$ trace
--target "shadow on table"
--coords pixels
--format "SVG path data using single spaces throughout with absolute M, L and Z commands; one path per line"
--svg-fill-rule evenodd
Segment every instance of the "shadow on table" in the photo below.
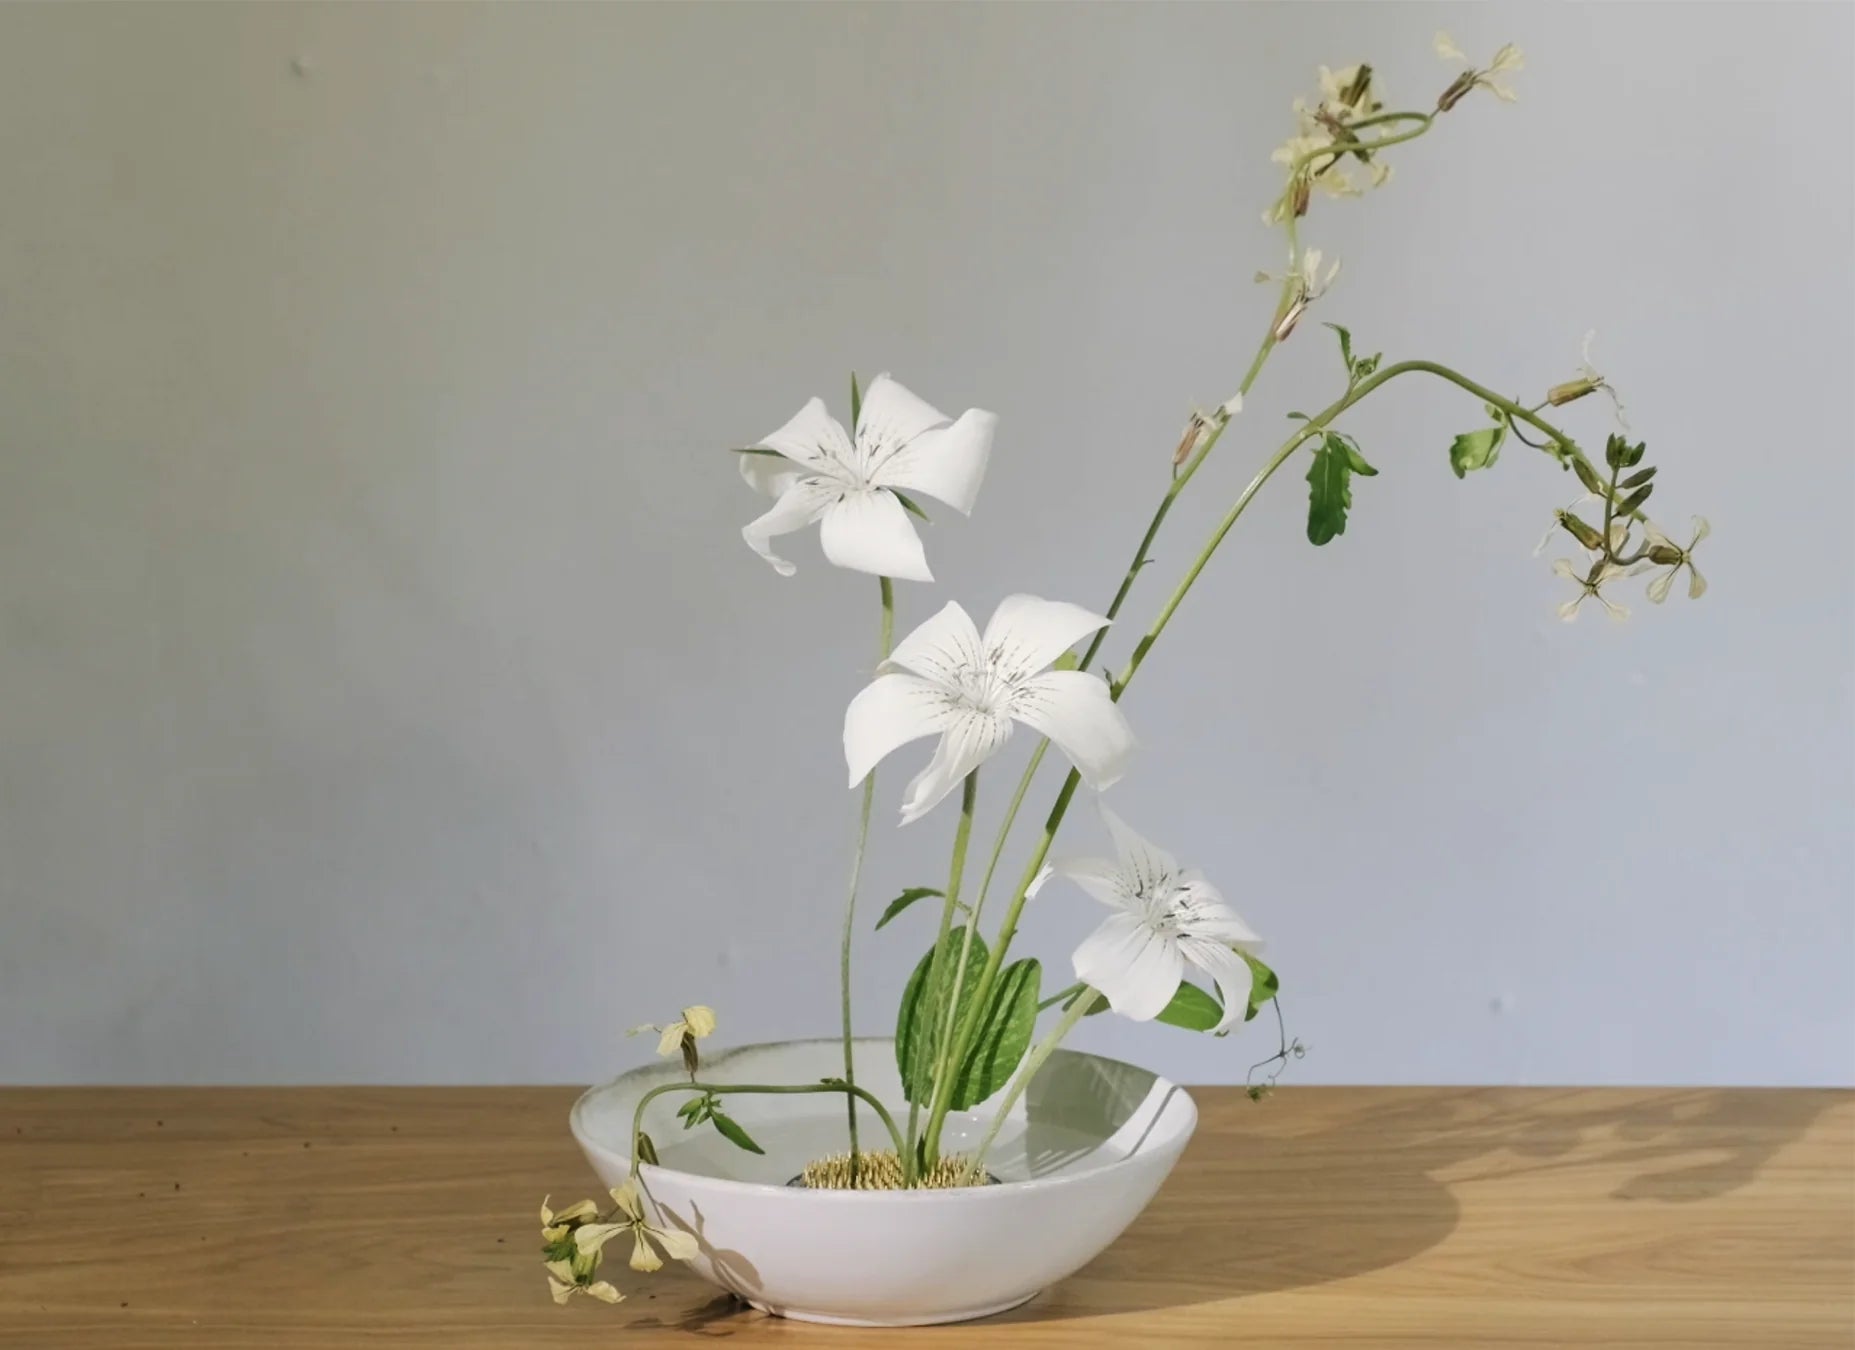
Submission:
M 1285 1135 L 1241 1127 L 1201 1140 L 1129 1234 L 1075 1278 L 994 1322 L 1039 1322 L 1204 1303 L 1340 1280 L 1408 1261 L 1445 1239 L 1458 1223 L 1457 1184 L 1545 1171 L 1624 1165 L 1641 1169 L 1607 1193 L 1611 1201 L 1683 1204 L 1725 1195 L 1747 1184 L 1779 1148 L 1801 1135 L 1834 1098 L 1830 1092 L 1761 1096 L 1755 1119 L 1748 1119 L 1745 1094 L 1698 1090 L 1631 1103 L 1590 1106 L 1591 1094 L 1575 1090 L 1510 1107 L 1476 1090 L 1453 1095 L 1425 1095 L 1359 1110 L 1304 1133 Z M 1202 1241 L 1202 1211 L 1192 1212 L 1191 1189 L 1216 1173 L 1216 1190 L 1232 1197 L 1228 1224 L 1215 1244 Z M 1206 1149 L 1220 1150 L 1228 1160 L 1207 1161 Z

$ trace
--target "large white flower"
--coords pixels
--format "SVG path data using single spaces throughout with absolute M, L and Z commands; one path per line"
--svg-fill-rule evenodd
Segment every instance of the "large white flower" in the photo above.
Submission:
M 1002 600 L 982 636 L 961 606 L 952 602 L 901 641 L 872 682 L 853 699 L 846 712 L 843 739 L 851 787 L 859 784 L 888 753 L 916 739 L 938 734 L 941 740 L 929 764 L 907 786 L 902 811 L 903 824 L 920 818 L 1007 741 L 1016 720 L 1056 742 L 1092 788 L 1106 788 L 1120 777 L 1135 740 L 1102 678 L 1081 671 L 1044 669 L 1076 642 L 1106 625 L 1108 619 L 1074 605 L 1020 594 Z
M 778 499 L 772 508 L 743 529 L 744 540 L 782 575 L 793 575 L 795 566 L 771 552 L 770 539 L 821 521 L 821 544 L 827 559 L 838 566 L 889 577 L 922 581 L 932 580 L 919 537 L 897 492 L 921 492 L 969 515 L 984 475 L 997 418 L 991 413 L 972 408 L 953 421 L 884 374 L 872 383 L 862 401 L 853 437 L 827 412 L 821 399 L 812 398 L 791 421 L 756 444 L 776 454 L 742 453 L 740 468 L 749 485 Z
M 1094 858 L 1059 860 L 1053 868 L 1115 911 L 1072 954 L 1076 977 L 1104 993 L 1115 1011 L 1140 1022 L 1154 1019 L 1174 997 L 1189 965 L 1196 967 L 1216 983 L 1225 1014 L 1215 1030 L 1221 1033 L 1246 1017 L 1252 983 L 1250 966 L 1233 946 L 1261 941 L 1198 870 L 1182 868 L 1174 857 L 1141 837 L 1104 807 L 1100 811 L 1114 841 L 1116 860 Z

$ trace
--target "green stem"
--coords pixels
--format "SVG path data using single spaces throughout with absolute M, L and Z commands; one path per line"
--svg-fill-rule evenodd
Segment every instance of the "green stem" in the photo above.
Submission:
M 1086 988 L 1081 995 L 1041 1042 L 1032 1050 L 1000 1105 L 986 1133 L 967 1164 L 970 1175 L 982 1175 L 985 1155 L 995 1140 L 1011 1110 L 1041 1067 L 1062 1041 L 1102 997 L 1099 990 Z
M 633 1113 L 631 1174 L 635 1179 L 639 1170 L 637 1141 L 642 1132 L 642 1118 L 647 1105 L 659 1096 L 676 1091 L 691 1091 L 717 1095 L 785 1095 L 843 1091 L 852 1101 L 861 1100 L 873 1109 L 888 1131 L 898 1152 L 902 1149 L 903 1139 L 891 1115 L 879 1100 L 865 1089 L 844 1081 L 789 1085 L 739 1084 L 709 1084 L 693 1080 L 664 1084 L 650 1090 L 641 1097 Z
M 860 878 L 866 851 L 875 785 L 875 773 L 873 769 L 863 784 L 851 875 L 840 944 L 841 1019 L 845 1082 L 855 1088 L 855 1075 L 852 1017 L 852 945 Z M 892 649 L 894 614 L 893 587 L 891 578 L 879 577 L 882 612 L 879 663 L 887 659 Z M 855 1100 L 846 1098 L 851 1178 L 854 1186 L 858 1171 L 859 1143 Z
M 1553 446 L 1547 451 L 1563 463 L 1585 459 L 1570 436 L 1537 415 L 1440 363 L 1413 360 L 1394 364 L 1357 383 L 1288 438 L 1252 480 L 1220 522 L 1135 648 L 1119 681 L 1110 681 L 1111 697 L 1118 701 L 1147 655 L 1215 551 L 1261 487 L 1288 458 L 1308 440 L 1322 433 L 1330 422 L 1379 387 L 1403 374 L 1426 373 L 1446 380 L 1535 427 L 1549 438 Z M 1065 779 L 1038 842 L 1021 875 L 1016 894 L 1006 914 L 974 994 L 981 1007 L 990 994 L 1012 938 L 1030 886 L 1041 869 L 1081 780 L 1073 768 Z M 962 1059 L 971 1046 L 962 1043 L 955 1053 Z
M 954 973 L 953 995 L 943 1003 L 947 977 L 947 952 L 953 915 L 958 905 L 976 803 L 978 777 L 976 769 L 963 780 L 961 817 L 955 835 L 944 904 L 929 972 L 930 995 L 925 1004 L 930 1009 L 955 1005 L 964 973 L 963 968 Z M 942 1076 L 956 1020 L 948 1018 L 930 1040 L 917 1033 L 912 1054 L 911 1075 L 915 1088 L 910 1107 L 907 1139 L 908 1149 L 903 1161 L 905 1179 L 912 1182 L 918 1160 L 916 1153 L 921 1107 L 922 1070 L 932 1065 L 934 1074 L 928 1081 L 930 1099 Z M 920 1056 L 931 1044 L 931 1056 L 925 1063 Z M 974 923 L 969 914 L 965 932 L 969 937 Z M 930 1168 L 934 1160 L 930 1155 L 926 1160 Z

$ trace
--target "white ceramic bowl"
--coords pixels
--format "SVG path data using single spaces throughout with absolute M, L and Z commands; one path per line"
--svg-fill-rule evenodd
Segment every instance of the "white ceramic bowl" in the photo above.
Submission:
M 796 1319 L 867 1326 L 952 1322 L 1005 1311 L 1084 1266 L 1112 1242 L 1150 1202 L 1196 1128 L 1197 1108 L 1186 1091 L 1149 1071 L 1092 1055 L 1058 1050 L 1034 1079 L 988 1154 L 987 1168 L 1001 1184 L 942 1191 L 888 1192 L 815 1191 L 786 1185 L 808 1161 L 846 1147 L 846 1110 L 841 1093 L 726 1097 L 725 1108 L 766 1150 L 764 1157 L 736 1149 L 706 1125 L 686 1132 L 674 1114 L 684 1095 L 667 1093 L 647 1106 L 643 1126 L 656 1146 L 660 1164 L 643 1166 L 641 1176 L 660 1223 L 694 1233 L 702 1246 L 691 1266 L 702 1277 L 768 1312 Z M 632 1113 L 644 1091 L 683 1076 L 674 1061 L 651 1064 L 583 1094 L 571 1113 L 572 1130 L 604 1184 L 618 1186 L 629 1172 Z M 747 1046 L 704 1059 L 702 1078 L 709 1082 L 806 1083 L 842 1073 L 841 1041 L 816 1040 Z M 857 1079 L 905 1122 L 891 1040 L 857 1040 Z M 992 1117 L 989 1104 L 948 1116 L 941 1150 L 954 1154 L 975 1145 Z M 865 1148 L 887 1147 L 888 1135 L 872 1111 L 859 1107 L 859 1131 Z

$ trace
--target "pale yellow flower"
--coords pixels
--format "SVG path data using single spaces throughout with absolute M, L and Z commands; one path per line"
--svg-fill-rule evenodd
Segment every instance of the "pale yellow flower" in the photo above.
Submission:
M 663 1262 L 653 1247 L 653 1243 L 673 1259 L 688 1261 L 698 1254 L 699 1244 L 694 1235 L 683 1231 L 658 1227 L 647 1221 L 636 1182 L 628 1179 L 625 1184 L 610 1191 L 617 1208 L 614 1212 L 615 1222 L 586 1225 L 575 1233 L 575 1245 L 583 1252 L 598 1252 L 610 1238 L 629 1232 L 635 1243 L 629 1262 L 632 1269 L 647 1273 L 662 1269 Z
M 1515 102 L 1517 97 L 1513 89 L 1496 77 L 1524 69 L 1523 53 L 1516 45 L 1508 43 L 1498 49 L 1487 67 L 1465 70 L 1438 100 L 1439 110 L 1446 111 L 1476 87 L 1484 88 L 1502 101 Z M 1438 31 L 1433 44 L 1437 55 L 1443 60 L 1467 62 L 1468 58 L 1446 32 Z
M 586 1294 L 607 1304 L 616 1304 L 623 1301 L 625 1296 L 608 1281 L 599 1281 L 583 1288 Z
M 1562 558 L 1554 561 L 1551 569 L 1554 573 L 1575 583 L 1579 589 L 1576 595 L 1559 606 L 1558 615 L 1565 623 L 1575 620 L 1582 605 L 1587 599 L 1595 599 L 1613 620 L 1622 621 L 1628 617 L 1629 609 L 1611 601 L 1602 594 L 1601 588 L 1617 578 L 1626 575 L 1627 570 L 1613 563 L 1594 561 L 1588 570 L 1581 573 L 1569 559 Z
M 1666 599 L 1677 575 L 1684 567 L 1689 573 L 1688 596 L 1698 600 L 1707 590 L 1707 582 L 1694 566 L 1692 557 L 1694 548 L 1710 534 L 1710 524 L 1704 517 L 1694 517 L 1693 523 L 1694 530 L 1689 543 L 1685 548 L 1676 544 L 1652 523 L 1645 522 L 1643 528 L 1651 553 L 1649 560 L 1633 570 L 1640 571 L 1662 566 L 1668 568 L 1649 583 L 1646 593 L 1651 602 L 1661 605 Z

